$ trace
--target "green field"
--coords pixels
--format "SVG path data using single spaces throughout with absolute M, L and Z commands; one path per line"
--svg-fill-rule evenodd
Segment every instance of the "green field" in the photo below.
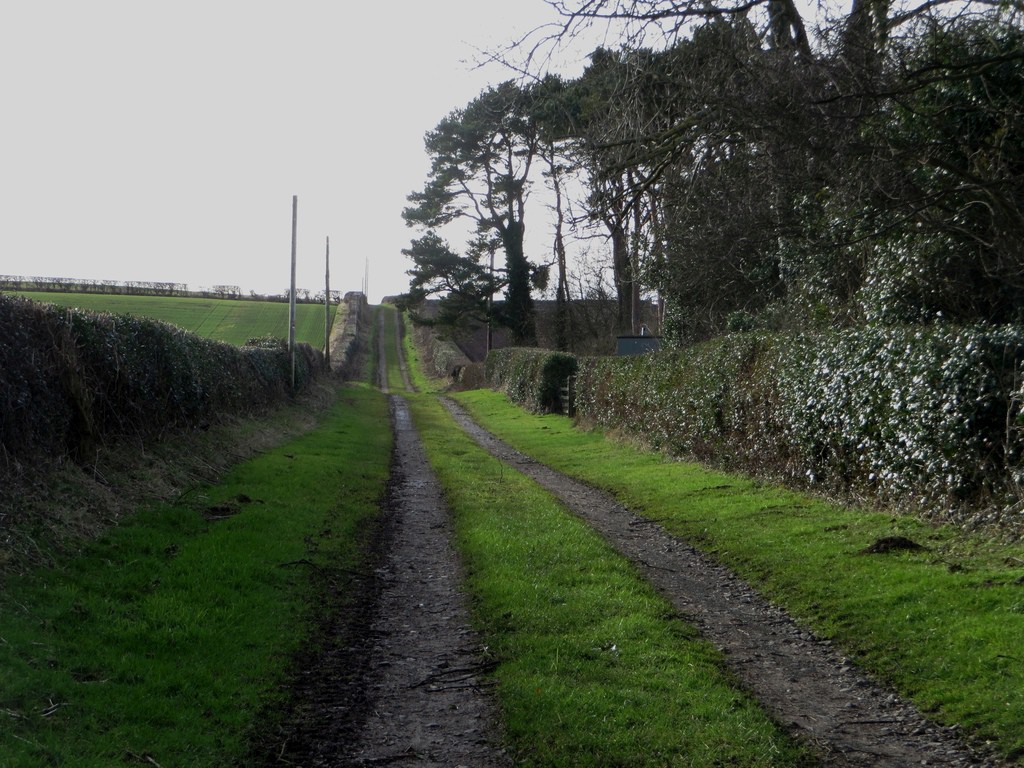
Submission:
M 17 294 L 39 301 L 91 311 L 127 314 L 160 320 L 205 337 L 241 346 L 251 338 L 269 336 L 286 339 L 288 335 L 288 304 L 284 302 L 160 296 L 141 296 L 76 293 L 18 292 Z M 296 339 L 321 350 L 324 342 L 324 307 L 320 304 L 298 304 L 296 310 Z M 333 323 L 337 307 L 332 304 L 330 317 Z

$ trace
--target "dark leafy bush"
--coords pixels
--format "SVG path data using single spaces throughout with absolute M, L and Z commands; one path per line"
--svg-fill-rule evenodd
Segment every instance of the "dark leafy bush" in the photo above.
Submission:
M 732 336 L 718 339 L 685 351 L 624 357 L 580 359 L 575 409 L 580 417 L 603 426 L 624 429 L 642 436 L 653 446 L 675 454 L 694 456 L 703 460 L 724 461 L 733 453 L 731 438 L 747 428 L 743 425 L 751 419 L 754 393 L 743 383 L 750 378 L 749 369 L 756 359 L 758 348 L 755 336 Z
M 464 366 L 470 362 L 466 356 L 452 340 L 440 338 L 432 333 L 429 358 L 432 364 L 433 374 L 439 377 L 451 377 L 460 367 Z
M 1024 328 L 1017 326 L 978 326 L 959 328 L 871 328 L 816 339 L 802 339 L 797 353 L 780 362 L 780 419 L 809 482 L 851 488 L 887 501 L 952 510 L 993 500 L 1010 501 L 1022 481 L 1020 414 L 1021 364 L 1024 354 Z
M 61 365 L 63 344 L 43 307 L 24 300 L 0 296 L 0 443 L 7 458 L 24 452 L 35 454 L 48 452 L 50 446 L 61 443 L 70 429 L 76 414 L 72 405 L 73 395 L 66 384 L 70 384 Z
M 471 363 L 461 368 L 456 377 L 456 382 L 461 389 L 480 389 L 488 386 L 485 371 L 485 365 L 482 363 Z
M 669 453 L 822 489 L 855 499 L 915 508 L 947 516 L 974 515 L 979 509 L 1008 509 L 1019 500 L 1024 474 L 1021 413 L 1024 328 L 1016 326 L 886 327 L 800 335 L 743 334 L 724 337 L 682 351 L 632 357 L 579 358 L 576 382 L 576 414 L 585 422 L 630 433 Z M 488 358 L 488 383 L 529 407 L 540 410 L 543 352 L 511 349 Z
M 505 391 L 511 399 L 534 411 L 559 413 L 567 410 L 568 404 L 562 402 L 561 391 L 570 376 L 574 376 L 577 369 L 577 360 L 575 356 L 566 353 L 526 348 L 512 348 L 492 351 L 488 356 L 486 363 L 487 381 L 495 388 Z
M 245 414 L 259 412 L 291 395 L 291 364 L 286 348 L 280 344 L 242 349 L 201 338 L 170 325 L 133 316 L 87 313 L 0 295 L 0 438 L 5 456 L 18 460 L 41 454 L 60 456 L 68 454 L 84 459 L 102 442 L 124 436 L 150 437 L 169 429 L 200 427 L 223 414 Z M 296 356 L 296 389 L 304 388 L 323 366 L 320 354 L 309 347 Z

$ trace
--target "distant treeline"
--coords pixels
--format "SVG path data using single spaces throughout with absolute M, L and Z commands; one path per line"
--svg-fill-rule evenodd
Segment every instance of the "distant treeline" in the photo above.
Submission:
M 73 278 L 0 275 L 0 290 L 23 291 L 131 295 L 174 296 L 185 297 L 288 302 L 290 292 L 286 289 L 282 294 L 266 295 L 251 291 L 245 295 L 238 285 L 217 285 L 190 290 L 188 284 L 168 282 L 93 280 Z M 296 301 L 306 303 L 321 303 L 324 299 L 324 292 L 315 293 L 307 289 L 298 288 L 296 292 Z M 340 291 L 332 291 L 330 298 L 333 304 L 339 302 L 341 297 Z

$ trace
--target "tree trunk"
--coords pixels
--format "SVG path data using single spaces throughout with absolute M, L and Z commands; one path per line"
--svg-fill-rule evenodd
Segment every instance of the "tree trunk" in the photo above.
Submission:
M 508 284 L 506 291 L 506 304 L 505 311 L 514 344 L 521 346 L 534 346 L 536 342 L 536 334 L 533 303 L 530 284 L 530 268 L 524 252 L 523 241 L 524 227 L 521 221 L 511 221 L 501 232 L 503 244 L 505 250 Z
M 562 201 L 561 186 L 553 148 L 549 162 L 551 170 L 552 187 L 555 195 L 555 235 L 553 247 L 556 260 L 557 271 L 555 333 L 555 342 L 557 350 L 566 351 L 569 347 L 569 340 L 571 336 L 570 320 L 568 303 L 569 299 L 567 276 L 567 263 L 563 232 L 565 219 Z
M 632 335 L 639 335 L 641 322 L 641 304 L 640 261 L 643 214 L 639 199 L 633 205 L 633 245 L 629 267 L 630 293 L 630 326 Z
M 630 264 L 628 236 L 623 221 L 624 217 L 617 217 L 606 221 L 611 237 L 612 251 L 613 278 L 615 283 L 617 302 L 617 327 L 621 330 L 626 329 L 630 316 Z

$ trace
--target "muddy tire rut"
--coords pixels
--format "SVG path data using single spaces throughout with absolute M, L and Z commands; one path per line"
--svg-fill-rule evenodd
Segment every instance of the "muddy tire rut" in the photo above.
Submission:
M 488 676 L 493 667 L 470 623 L 450 516 L 401 396 L 391 395 L 392 423 L 396 438 L 391 489 L 373 545 L 374 565 L 359 588 L 360 601 L 325 630 L 329 637 L 320 651 L 303 662 L 289 721 L 268 764 L 314 766 L 510 766 L 514 763 L 501 747 L 500 717 Z M 811 746 L 825 766 L 999 766 L 998 761 L 971 751 L 953 729 L 935 725 L 899 696 L 874 682 L 834 649 L 799 626 L 740 579 L 649 520 L 633 514 L 608 495 L 527 458 L 482 429 L 456 403 L 444 401 L 455 419 L 484 449 L 545 487 L 628 558 L 678 611 L 720 649 L 735 677 L 789 733 Z
M 489 768 L 514 764 L 501 747 L 500 717 L 490 685 L 493 667 L 471 626 L 450 516 L 402 397 L 389 394 L 395 442 L 390 489 L 378 527 L 368 541 L 369 567 L 354 585 L 355 601 L 325 602 L 322 635 L 299 662 L 288 709 L 278 732 L 265 740 L 261 764 L 316 766 L 459 766 Z M 488 452 L 544 486 L 634 564 L 679 613 L 720 649 L 737 680 L 789 733 L 812 747 L 825 766 L 1000 766 L 999 762 L 966 747 L 956 730 L 931 723 L 904 699 L 870 679 L 827 643 L 814 637 L 736 576 L 656 524 L 625 509 L 612 497 L 529 459 L 478 426 L 456 403 L 443 400 L 458 425 Z M 401 348 L 388 350 L 380 333 L 377 383 L 387 393 L 386 360 L 390 351 L 403 363 Z M 407 391 L 411 387 L 403 364 L 402 375 Z
M 449 513 L 413 426 L 406 402 L 397 395 L 389 396 L 395 441 L 389 490 L 377 530 L 369 546 L 369 568 L 353 587 L 358 594 L 355 605 L 325 606 L 330 616 L 313 651 L 299 662 L 287 715 L 278 735 L 262 748 L 263 764 L 311 767 L 388 766 L 503 768 L 513 765 L 500 746 L 499 720 L 486 675 L 493 667 L 470 624 L 459 559 L 451 543 L 452 529 Z
M 347 758 L 350 765 L 489 766 L 512 765 L 498 747 L 497 714 L 487 690 L 486 672 L 491 668 L 469 623 L 468 605 L 461 587 L 461 567 L 451 543 L 451 521 L 402 397 L 390 396 L 396 440 L 392 490 L 388 513 L 392 515 L 390 549 L 377 574 L 381 584 L 378 607 L 368 632 L 377 641 L 365 662 L 366 692 L 372 707 Z
M 484 449 L 546 488 L 632 562 L 686 620 L 692 623 L 724 653 L 728 666 L 743 685 L 783 727 L 803 742 L 810 744 L 827 766 L 998 766 L 997 760 L 975 753 L 961 741 L 955 728 L 943 728 L 929 721 L 899 695 L 875 683 L 829 645 L 794 623 L 784 612 L 730 572 L 651 521 L 631 513 L 608 494 L 567 477 L 527 457 L 482 429 L 455 402 L 444 400 L 456 421 Z

